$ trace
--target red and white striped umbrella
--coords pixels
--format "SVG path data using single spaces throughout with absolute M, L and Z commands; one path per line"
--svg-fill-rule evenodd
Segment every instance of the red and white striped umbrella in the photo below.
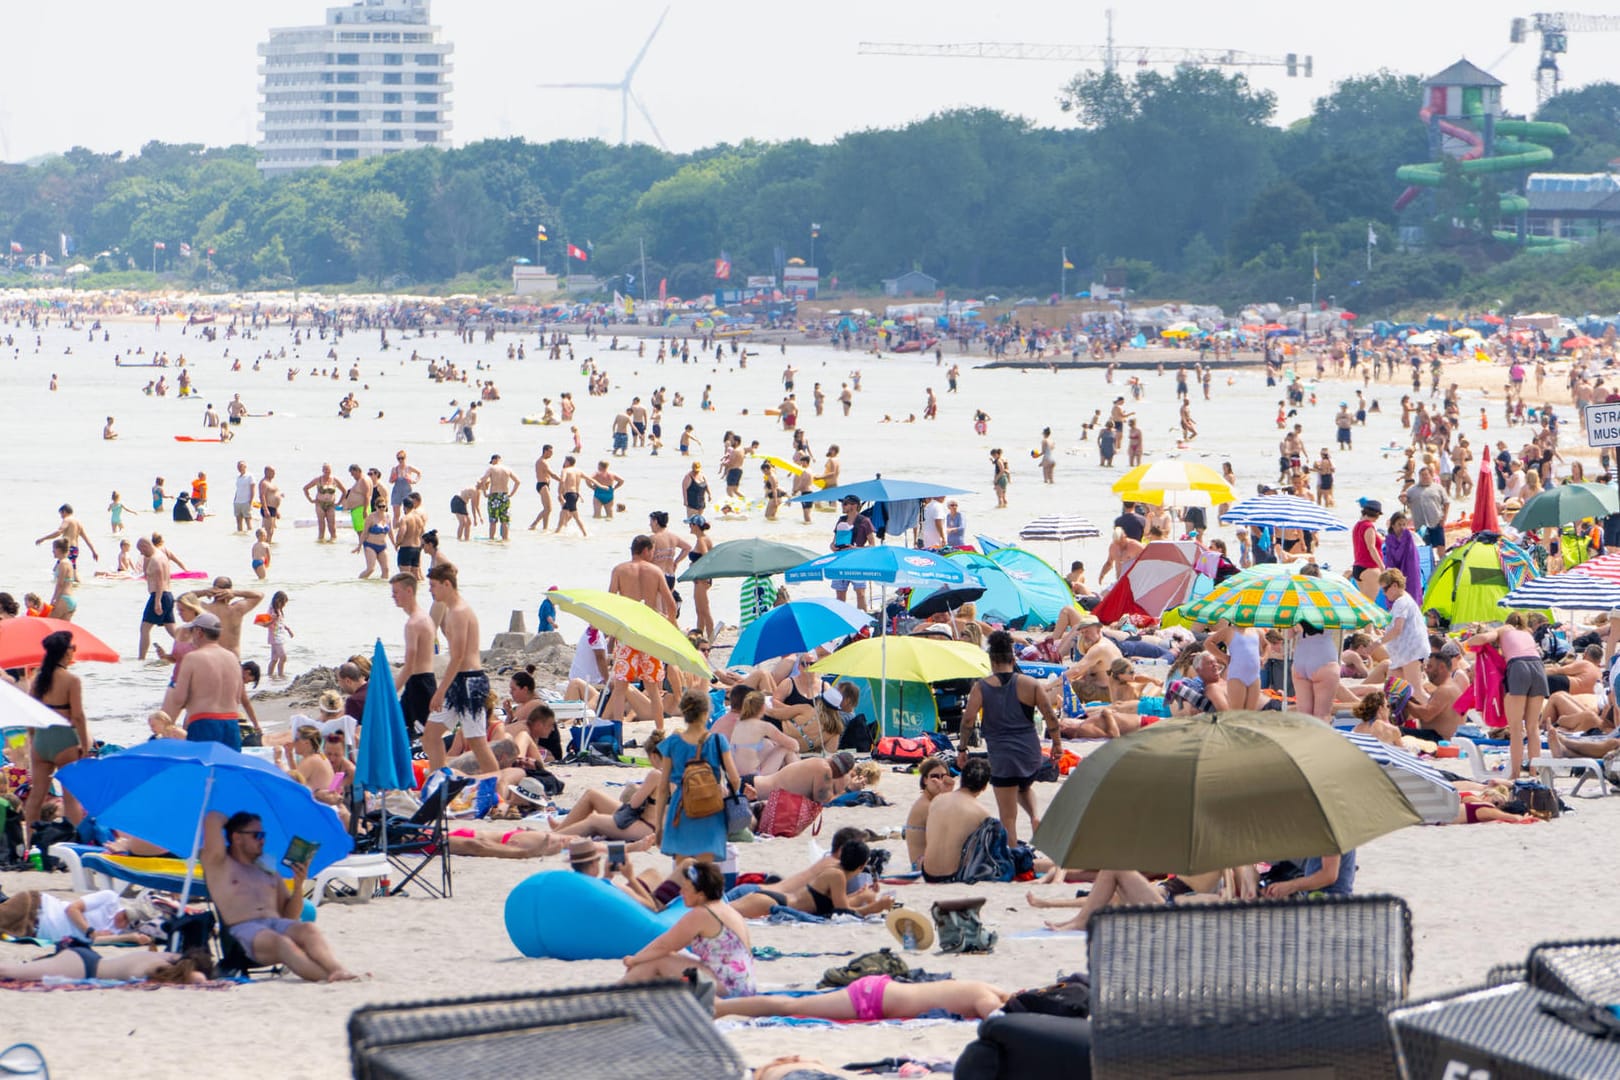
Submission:
M 1595 558 L 1570 569 L 1569 573 L 1587 574 L 1613 582 L 1620 583 L 1620 551 Z
M 1151 541 L 1124 571 L 1092 613 L 1106 624 L 1128 614 L 1144 614 L 1155 618 L 1188 600 L 1199 572 L 1213 576 L 1216 561 L 1214 554 L 1193 541 Z

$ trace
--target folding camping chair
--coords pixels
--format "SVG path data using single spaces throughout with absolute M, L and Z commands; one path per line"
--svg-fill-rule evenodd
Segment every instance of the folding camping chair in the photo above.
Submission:
M 452 873 L 449 855 L 449 805 L 462 790 L 474 782 L 471 778 L 454 776 L 443 769 L 424 783 L 421 805 L 409 818 L 392 815 L 385 808 L 366 815 L 367 830 L 356 836 L 356 852 L 381 852 L 403 876 L 391 889 L 389 895 L 397 895 L 415 881 L 432 897 L 447 898 L 452 895 Z M 438 885 L 423 874 L 435 860 L 439 865 Z

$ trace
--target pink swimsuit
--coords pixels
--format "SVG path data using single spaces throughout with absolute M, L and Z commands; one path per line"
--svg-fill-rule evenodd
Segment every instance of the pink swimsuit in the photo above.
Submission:
M 885 988 L 892 981 L 889 975 L 869 975 L 861 978 L 850 984 L 847 989 L 855 1014 L 855 1019 L 859 1021 L 876 1021 L 884 1019 L 883 1002 Z

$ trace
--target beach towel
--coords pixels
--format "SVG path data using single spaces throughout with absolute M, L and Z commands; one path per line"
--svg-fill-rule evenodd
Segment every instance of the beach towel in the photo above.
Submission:
M 1503 699 L 1506 664 L 1499 651 L 1489 645 L 1475 651 L 1473 674 L 1470 686 L 1460 694 L 1453 708 L 1461 715 L 1472 709 L 1479 711 L 1487 728 L 1501 729 L 1506 723 Z

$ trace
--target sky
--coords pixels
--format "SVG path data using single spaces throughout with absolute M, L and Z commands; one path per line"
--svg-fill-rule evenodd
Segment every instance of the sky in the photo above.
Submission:
M 857 53 L 861 41 L 936 43 L 983 41 L 1102 45 L 1106 30 L 1102 6 L 1009 0 L 969 3 L 962 0 L 832 0 L 791 6 L 729 0 L 626 0 L 601 4 L 489 0 L 436 0 L 432 17 L 453 44 L 452 139 L 457 146 L 483 138 L 520 136 L 538 142 L 562 138 L 619 139 L 619 94 L 540 88 L 545 82 L 618 81 L 667 5 L 669 14 L 635 78 L 635 87 L 668 147 L 678 153 L 721 142 L 805 138 L 825 143 L 850 130 L 897 126 L 955 106 L 990 107 L 1051 127 L 1074 122 L 1057 107 L 1058 90 L 1077 70 L 1064 63 L 866 56 Z M 317 0 L 267 0 L 263 2 L 80 0 L 72 4 L 23 4 L 8 12 L 8 50 L 0 72 L 0 160 L 24 161 L 79 145 L 98 151 L 135 151 L 148 140 L 216 145 L 257 141 L 257 48 L 272 27 L 321 23 L 327 6 Z M 1314 78 L 1288 78 L 1274 66 L 1247 70 L 1252 83 L 1278 94 L 1278 121 L 1298 120 L 1338 80 L 1377 69 L 1431 75 L 1463 55 L 1505 81 L 1504 103 L 1513 112 L 1533 110 L 1537 43 L 1509 45 L 1510 19 L 1530 13 L 1511 0 L 1472 0 L 1465 4 L 1366 3 L 1328 6 L 1260 0 L 1239 5 L 1188 0 L 1138 0 L 1118 6 L 1114 26 L 1117 45 L 1229 49 L 1275 57 L 1291 52 L 1314 57 Z M 1573 33 L 1562 64 L 1566 89 L 1606 78 L 1604 60 L 1620 43 L 1618 33 Z M 631 140 L 652 141 L 652 132 L 632 107 Z

